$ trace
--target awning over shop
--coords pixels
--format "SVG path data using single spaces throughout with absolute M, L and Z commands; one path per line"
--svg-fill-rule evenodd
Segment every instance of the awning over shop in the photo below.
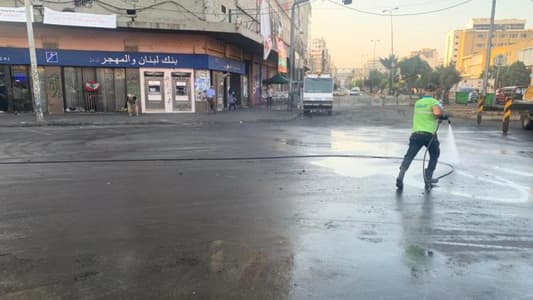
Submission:
M 288 84 L 289 80 L 285 77 L 279 73 L 272 77 L 264 80 L 263 81 L 264 84 Z

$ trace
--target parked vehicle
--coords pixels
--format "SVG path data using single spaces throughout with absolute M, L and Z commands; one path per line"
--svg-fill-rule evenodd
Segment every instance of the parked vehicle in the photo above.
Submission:
M 358 87 L 353 87 L 350 91 L 350 96 L 359 96 L 361 91 L 360 92 L 360 88 Z
M 304 77 L 303 104 L 304 114 L 320 111 L 327 111 L 331 116 L 333 105 L 333 78 L 328 74 L 323 74 L 319 75 L 311 74 Z
M 497 89 L 495 93 L 495 95 L 496 103 L 499 104 L 503 105 L 505 103 L 506 97 L 502 89 Z
M 348 91 L 347 90 L 343 88 L 338 88 L 340 89 L 336 89 L 333 94 L 335 96 L 344 96 L 348 95 Z
M 520 114 L 520 118 L 521 124 L 523 129 L 529 130 L 533 130 L 533 85 L 531 85 L 525 90 L 521 90 L 522 94 L 521 100 L 516 101 L 517 104 L 521 104 L 522 108 L 519 112 Z M 512 105 L 515 107 L 515 104 Z
M 523 98 L 526 92 L 527 88 L 526 86 L 506 86 L 508 87 L 504 87 L 501 89 L 506 98 L 511 98 L 514 100 L 523 100 Z

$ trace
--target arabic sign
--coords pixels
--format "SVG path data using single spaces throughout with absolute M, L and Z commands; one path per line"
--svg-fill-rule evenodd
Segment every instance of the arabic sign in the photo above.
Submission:
M 245 72 L 244 64 L 240 62 L 217 57 L 209 56 L 208 59 L 208 68 L 212 70 L 216 70 L 235 73 L 242 74 L 246 73 Z
M 244 63 L 228 59 L 215 57 L 203 54 L 179 54 L 157 53 L 142 53 L 95 51 L 61 50 L 55 50 L 37 49 L 37 59 L 39 65 L 68 66 L 91 67 L 132 68 L 148 67 L 153 68 L 181 68 L 213 70 L 244 74 L 245 70 Z M 0 48 L 0 64 L 24 64 L 28 65 L 30 63 L 28 50 L 24 48 Z
M 260 22 L 261 20 L 261 34 L 263 38 L 264 59 L 265 61 L 268 57 L 272 48 L 271 24 L 270 19 L 270 13 L 269 0 L 261 0 L 260 11 L 261 17 Z
M 45 7 L 44 10 L 44 14 L 43 23 L 48 24 L 70 26 L 88 27 L 105 28 L 116 28 L 116 15 L 104 15 L 83 13 L 65 12 L 60 12 L 49 9 Z
M 276 40 L 278 49 L 278 72 L 281 73 L 288 73 L 287 62 L 287 51 L 284 43 L 282 39 L 276 36 Z
M 173 55 L 155 55 L 123 54 L 125 55 L 113 56 L 109 56 L 101 58 L 91 58 L 90 61 L 99 63 L 102 65 L 121 65 L 128 64 L 132 66 L 143 66 L 147 65 L 152 66 L 161 65 L 174 66 L 178 66 L 178 60 L 177 56 Z
M 0 7 L 0 21 L 11 22 L 26 22 L 25 7 Z M 31 12 L 32 18 L 32 23 L 33 21 L 33 11 Z

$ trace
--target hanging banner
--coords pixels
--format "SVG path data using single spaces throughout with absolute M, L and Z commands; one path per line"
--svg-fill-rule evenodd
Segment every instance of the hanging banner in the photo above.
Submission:
M 9 22 L 26 22 L 25 9 L 25 7 L 0 7 L 0 21 Z M 32 23 L 33 21 L 33 9 L 31 13 L 32 19 Z
M 276 37 L 276 41 L 278 49 L 278 73 L 288 73 L 287 62 L 287 50 L 283 41 L 280 37 Z
M 264 59 L 265 61 L 268 57 L 272 48 L 271 24 L 270 19 L 270 13 L 269 0 L 261 0 L 260 10 L 261 18 L 261 34 L 263 38 Z
M 105 28 L 116 28 L 116 15 L 110 15 L 90 14 L 84 13 L 64 12 L 60 12 L 49 9 L 45 7 L 44 10 L 44 16 L 43 23 L 46 24 L 58 25 L 71 26 L 88 27 Z

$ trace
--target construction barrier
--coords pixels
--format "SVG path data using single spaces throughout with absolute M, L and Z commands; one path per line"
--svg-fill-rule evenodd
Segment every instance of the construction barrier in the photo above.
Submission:
M 502 123 L 502 131 L 505 133 L 507 133 L 509 129 L 510 118 L 512 114 L 511 108 L 513 103 L 513 99 L 511 98 L 507 98 L 504 105 L 504 111 Z
M 485 100 L 484 96 L 480 96 L 480 97 L 477 104 L 478 108 L 477 117 L 477 124 L 480 125 L 482 120 L 482 113 L 484 109 L 485 101 Z

